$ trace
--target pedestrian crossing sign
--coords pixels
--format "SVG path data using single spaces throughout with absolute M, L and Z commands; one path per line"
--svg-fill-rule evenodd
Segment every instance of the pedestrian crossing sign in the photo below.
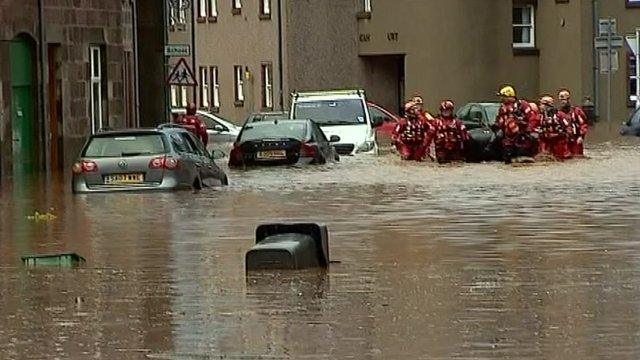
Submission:
M 197 82 L 193 72 L 188 65 L 185 58 L 180 58 L 174 67 L 167 79 L 167 85 L 188 86 L 197 86 Z

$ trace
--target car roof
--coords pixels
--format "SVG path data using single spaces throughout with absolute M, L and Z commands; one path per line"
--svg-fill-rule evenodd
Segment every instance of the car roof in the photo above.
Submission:
M 158 134 L 170 132 L 188 132 L 188 130 L 181 126 L 176 124 L 163 124 L 156 128 L 129 128 L 125 129 L 113 130 L 101 131 L 90 136 L 93 137 L 105 137 L 133 135 L 141 135 Z
M 295 102 L 300 102 L 330 100 L 355 99 L 365 99 L 365 94 L 364 90 L 354 89 L 349 89 L 345 90 L 338 90 L 316 91 L 301 92 L 293 93 L 292 95 Z
M 285 124 L 289 124 L 294 123 L 305 124 L 312 123 L 314 122 L 310 119 L 277 119 L 273 120 L 269 120 L 257 122 L 254 122 L 247 125 L 254 126 L 252 127 L 258 126 L 277 125 L 282 123 Z

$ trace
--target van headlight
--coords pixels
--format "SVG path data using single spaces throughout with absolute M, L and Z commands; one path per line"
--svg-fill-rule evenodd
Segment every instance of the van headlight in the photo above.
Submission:
M 360 152 L 368 152 L 373 150 L 375 146 L 375 142 L 373 141 L 366 141 L 364 142 L 358 146 L 357 151 Z

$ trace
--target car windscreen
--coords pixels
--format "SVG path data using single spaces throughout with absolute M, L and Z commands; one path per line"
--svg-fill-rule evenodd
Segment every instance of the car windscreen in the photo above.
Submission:
M 333 100 L 311 101 L 299 102 L 295 104 L 294 109 L 293 117 L 301 119 L 311 119 L 321 125 L 343 125 L 366 124 L 365 109 L 362 101 L 358 99 L 345 99 L 343 100 Z
M 496 104 L 494 105 L 486 105 L 487 121 L 490 123 L 494 123 L 497 117 L 500 105 Z
M 134 156 L 162 154 L 166 152 L 163 140 L 161 134 L 120 134 L 112 136 L 101 136 L 92 138 L 82 154 L 83 157 L 113 157 Z
M 241 142 L 266 139 L 286 139 L 291 138 L 299 140 L 303 140 L 306 138 L 307 130 L 305 123 L 289 123 L 281 122 L 276 124 L 267 124 L 263 123 L 258 125 L 247 125 L 242 131 L 240 138 Z

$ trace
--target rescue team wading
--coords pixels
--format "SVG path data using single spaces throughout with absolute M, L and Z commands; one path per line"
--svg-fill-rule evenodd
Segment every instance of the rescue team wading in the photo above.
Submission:
M 500 107 L 494 123 L 491 128 L 499 142 L 504 163 L 521 162 L 533 162 L 538 155 L 547 154 L 560 161 L 572 158 L 584 156 L 584 140 L 588 131 L 588 125 L 585 113 L 582 109 L 571 105 L 571 92 L 562 88 L 557 95 L 561 106 L 556 109 L 554 97 L 546 94 L 540 97 L 537 104 L 517 97 L 515 88 L 507 85 L 501 88 L 497 94 L 500 99 Z M 435 118 L 424 109 L 421 96 L 415 96 L 404 105 L 405 121 L 398 124 L 394 130 L 392 138 L 393 144 L 403 160 L 423 161 L 428 158 L 441 163 L 465 161 L 471 138 L 463 122 L 455 117 L 453 100 L 442 100 L 439 109 L 440 113 Z

